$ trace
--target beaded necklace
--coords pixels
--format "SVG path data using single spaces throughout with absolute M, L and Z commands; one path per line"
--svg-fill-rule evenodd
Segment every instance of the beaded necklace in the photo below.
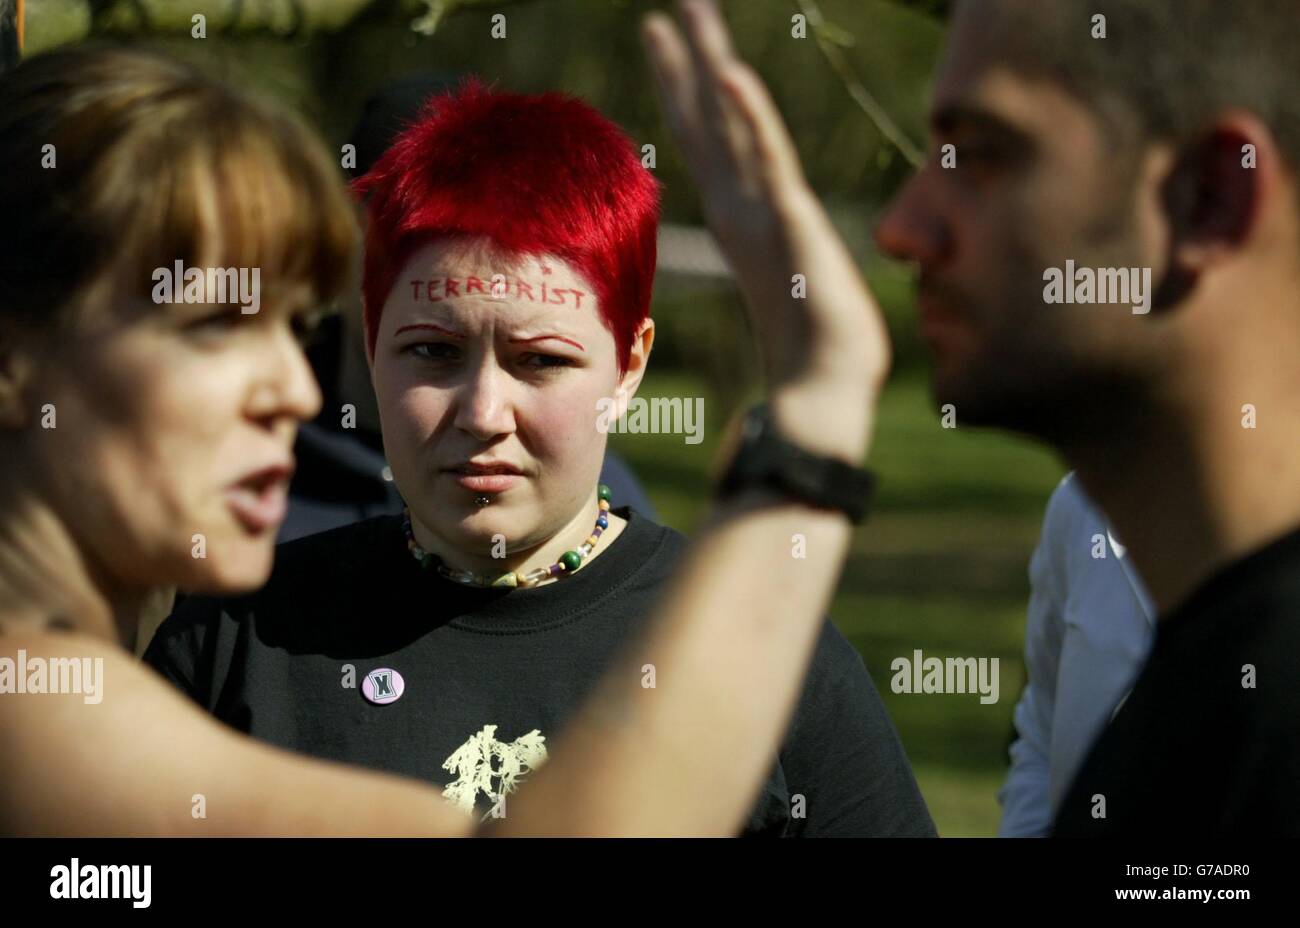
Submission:
M 434 569 L 442 576 L 455 582 L 476 587 L 497 587 L 502 588 L 531 587 L 546 579 L 577 571 L 583 560 L 589 555 L 603 532 L 608 526 L 611 492 L 608 486 L 601 483 L 598 487 L 598 510 L 596 522 L 591 534 L 577 549 L 565 552 L 556 563 L 548 567 L 540 567 L 526 573 L 514 571 L 498 574 L 479 574 L 469 570 L 449 567 L 436 556 L 422 548 L 414 538 L 409 507 L 404 510 L 403 524 L 408 550 L 424 570 Z

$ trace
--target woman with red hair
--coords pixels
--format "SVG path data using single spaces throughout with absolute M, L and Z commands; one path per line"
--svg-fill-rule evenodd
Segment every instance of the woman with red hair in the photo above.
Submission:
M 674 573 L 693 561 L 707 572 L 718 553 L 706 544 L 685 558 L 683 537 L 619 503 L 597 481 L 608 440 L 600 411 L 610 403 L 620 415 L 641 384 L 655 339 L 649 304 L 655 267 L 658 189 L 623 132 L 587 105 L 561 94 L 521 95 L 472 83 L 434 99 L 354 188 L 365 199 L 368 218 L 363 283 L 366 340 L 387 458 L 408 509 L 282 545 L 270 583 L 253 597 L 190 600 L 161 627 L 145 658 L 215 716 L 264 741 L 317 756 L 375 767 L 438 783 L 445 798 L 476 819 L 507 815 L 507 797 L 545 763 L 552 745 L 622 649 L 628 684 L 653 701 L 701 658 L 646 644 L 647 623 Z M 934 830 L 896 735 L 858 654 L 828 622 L 822 621 L 791 723 L 769 753 L 767 784 L 751 798 L 744 833 L 772 835 L 925 835 Z M 748 729 L 738 719 L 721 729 L 702 711 L 687 743 L 730 745 Z M 716 608 L 745 612 L 764 583 L 755 575 L 716 600 Z M 713 641 L 710 661 L 744 661 L 750 643 L 727 635 Z M 746 270 L 758 251 L 735 259 L 751 301 L 776 265 Z M 752 696 L 721 685 L 703 699 L 742 707 Z M 727 787 L 703 767 L 689 789 L 706 795 Z M 795 396 L 824 371 L 799 369 Z M 618 738 L 618 713 L 611 709 L 608 737 Z M 788 552 L 789 532 L 772 536 Z

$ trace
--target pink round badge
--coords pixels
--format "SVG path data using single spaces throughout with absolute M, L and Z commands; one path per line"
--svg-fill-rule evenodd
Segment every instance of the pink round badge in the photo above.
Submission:
M 396 701 L 404 693 L 404 680 L 399 672 L 390 668 L 381 668 L 368 672 L 362 683 L 362 693 L 367 700 L 378 705 L 383 705 Z

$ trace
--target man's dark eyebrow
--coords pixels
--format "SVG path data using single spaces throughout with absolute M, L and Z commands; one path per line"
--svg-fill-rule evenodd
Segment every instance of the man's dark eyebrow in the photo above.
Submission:
M 1012 138 L 1028 141 L 1028 137 L 1023 130 L 991 112 L 984 109 L 963 104 L 949 104 L 936 109 L 932 114 L 930 119 L 931 131 L 938 136 L 950 136 L 962 129 L 974 129 L 987 131 Z

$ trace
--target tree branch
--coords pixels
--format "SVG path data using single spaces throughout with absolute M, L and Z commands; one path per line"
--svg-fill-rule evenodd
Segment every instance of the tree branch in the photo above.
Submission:
M 852 98 L 886 139 L 894 145 L 903 156 L 914 168 L 920 166 L 924 159 L 921 150 L 903 131 L 865 87 L 854 72 L 840 46 L 845 45 L 844 31 L 827 22 L 815 0 L 794 0 L 806 17 L 821 52 Z

